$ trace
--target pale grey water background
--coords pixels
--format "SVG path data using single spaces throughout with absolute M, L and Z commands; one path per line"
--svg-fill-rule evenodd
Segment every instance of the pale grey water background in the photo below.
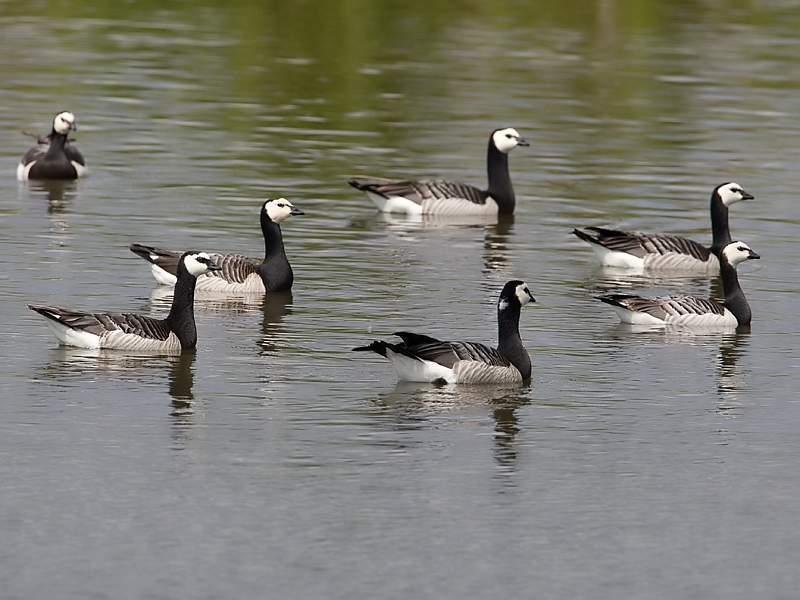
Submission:
M 797 239 L 800 220 L 800 16 L 790 3 L 590 3 L 507 2 L 494 10 L 472 2 L 448 8 L 420 3 L 358 2 L 274 3 L 237 6 L 205 1 L 152 8 L 143 3 L 0 5 L 0 118 L 3 122 L 0 310 L 5 336 L 0 353 L 0 596 L 5 599 L 52 598 L 795 598 L 800 584 L 800 438 Z M 199 302 L 197 356 L 148 359 L 61 349 L 26 301 L 164 315 L 169 300 L 159 294 L 146 264 L 126 250 L 129 243 L 262 254 L 256 215 L 263 197 L 284 195 L 307 212 L 282 227 L 297 279 L 292 296 L 251 303 Z M 757 197 L 732 209 L 732 230 L 764 258 L 739 269 L 755 317 L 751 334 L 700 336 L 629 333 L 592 295 L 607 289 L 682 290 L 708 295 L 710 281 L 619 279 L 597 270 L 591 252 L 569 234 L 572 227 L 596 224 L 678 233 L 709 241 L 708 198 L 713 185 L 734 179 Z M 520 277 L 529 283 L 538 302 L 523 311 L 522 334 L 535 362 L 533 382 L 520 390 L 448 389 L 398 384 L 387 363 L 349 348 L 403 328 L 461 339 L 495 340 L 494 301 L 504 280 Z M 532 143 L 510 156 L 519 203 L 513 224 L 467 227 L 416 224 L 377 216 L 367 199 L 344 184 L 351 174 L 446 176 L 485 185 L 485 142 L 492 128 L 513 125 Z M 77 144 L 87 158 L 92 177 L 59 193 L 14 181 L 15 163 L 31 143 L 20 131 L 47 131 L 54 114 L 67 108 L 78 116 Z

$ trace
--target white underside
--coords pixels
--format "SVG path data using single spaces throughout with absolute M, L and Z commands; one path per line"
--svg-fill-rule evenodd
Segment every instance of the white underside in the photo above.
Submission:
M 244 282 L 229 282 L 220 277 L 207 274 L 197 277 L 196 292 L 224 292 L 234 294 L 261 293 L 265 293 L 266 289 L 260 276 L 253 274 L 247 277 Z M 153 276 L 159 284 L 174 287 L 178 278 L 156 265 L 152 263 L 151 268 Z
M 158 283 L 162 285 L 173 286 L 176 284 L 177 280 L 176 276 L 168 272 L 155 264 L 151 264 L 151 270 L 154 277 Z
M 623 323 L 634 325 L 650 327 L 669 327 L 706 332 L 724 332 L 733 331 L 739 326 L 736 317 L 726 308 L 723 315 L 713 314 L 706 314 L 698 315 L 694 314 L 670 316 L 663 320 L 646 313 L 630 310 L 620 307 L 611 305 Z
M 387 348 L 387 355 L 399 379 L 404 381 L 419 382 L 436 382 L 444 380 L 447 384 L 514 384 L 523 382 L 520 372 L 513 366 L 507 367 L 489 365 L 478 361 L 470 360 L 457 361 L 452 369 L 431 361 L 413 359 L 405 355 L 393 352 Z
M 479 204 L 460 198 L 437 199 L 425 200 L 420 204 L 401 196 L 394 196 L 386 197 L 367 190 L 367 194 L 381 212 L 389 213 L 402 214 L 413 217 L 424 215 L 439 215 L 443 216 L 454 215 L 498 215 L 498 207 L 495 201 L 489 198 L 485 204 Z
M 620 268 L 642 271 L 647 270 L 670 270 L 691 271 L 699 273 L 707 273 L 713 275 L 719 273 L 719 260 L 712 254 L 708 261 L 701 261 L 689 255 L 677 253 L 657 254 L 648 254 L 641 258 L 625 252 L 610 250 L 597 244 L 589 244 L 599 258 L 602 265 L 607 267 Z
M 31 168 L 38 162 L 35 160 L 26 165 L 22 162 L 18 163 L 16 174 L 18 181 L 28 181 Z M 75 169 L 78 178 L 85 177 L 88 173 L 88 169 L 84 166 L 72 160 L 71 162 Z
M 88 168 L 83 165 L 74 161 L 71 161 L 75 169 L 76 169 L 77 177 L 80 178 L 84 177 L 88 175 Z
M 125 333 L 121 331 L 110 331 L 100 336 L 72 328 L 46 317 L 46 322 L 58 341 L 64 345 L 72 346 L 89 349 L 114 349 L 132 352 L 140 352 L 164 354 L 179 354 L 182 349 L 179 341 L 175 335 L 171 333 L 166 341 L 162 341 L 144 338 L 138 335 Z
M 59 322 L 53 320 L 49 318 L 45 318 L 46 323 L 61 344 L 83 348 L 94 349 L 101 348 L 99 336 L 71 328 Z
M 399 379 L 404 381 L 421 382 L 431 382 L 444 379 L 447 383 L 456 383 L 453 370 L 431 361 L 419 360 L 397 353 L 387 349 L 387 356 Z

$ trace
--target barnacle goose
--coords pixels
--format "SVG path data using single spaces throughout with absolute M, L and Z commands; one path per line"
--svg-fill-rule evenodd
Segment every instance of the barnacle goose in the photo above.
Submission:
M 260 219 L 265 245 L 265 257 L 263 261 L 236 254 L 210 253 L 212 259 L 221 268 L 197 279 L 197 291 L 230 293 L 263 292 L 275 292 L 289 290 L 293 283 L 293 272 L 285 253 L 280 224 L 291 215 L 304 215 L 303 211 L 284 198 L 266 200 L 261 208 Z M 174 285 L 180 252 L 136 244 L 131 244 L 130 250 L 152 264 L 152 271 L 156 280 L 163 285 Z
M 36 135 L 37 145 L 28 150 L 18 165 L 17 170 L 17 180 L 22 181 L 33 179 L 64 179 L 71 180 L 85 176 L 87 172 L 85 161 L 80 152 L 68 140 L 69 131 L 76 130 L 74 115 L 70 112 L 62 112 L 55 116 L 51 133 L 46 136 Z
M 527 285 L 522 281 L 514 280 L 506 283 L 500 294 L 497 307 L 498 333 L 498 345 L 496 349 L 479 343 L 454 341 L 443 341 L 424 335 L 406 332 L 395 333 L 404 341 L 397 344 L 381 341 L 375 341 L 365 346 L 354 348 L 355 351 L 373 351 L 389 359 L 400 380 L 408 381 L 442 383 L 483 384 L 509 384 L 520 383 L 531 377 L 531 363 L 530 358 L 522 343 L 519 332 L 520 311 L 523 305 L 535 301 Z
M 508 153 L 516 147 L 529 145 L 514 128 L 496 129 L 490 136 L 488 145 L 487 162 L 489 186 L 484 190 L 459 182 L 444 180 L 396 180 L 365 176 L 353 177 L 347 182 L 352 186 L 367 193 L 381 212 L 404 213 L 410 216 L 427 215 L 484 215 L 513 214 L 515 207 L 515 194 L 508 170 Z
M 710 206 L 712 229 L 712 246 L 706 247 L 685 237 L 634 231 L 621 231 L 596 227 L 589 227 L 584 230 L 574 229 L 573 233 L 582 240 L 587 242 L 599 257 L 604 266 L 641 269 L 681 270 L 717 274 L 719 270 L 718 252 L 724 246 L 732 241 L 729 228 L 728 207 L 736 202 L 755 198 L 737 184 L 730 182 L 719 185 L 712 192 Z
M 610 294 L 596 297 L 601 301 L 611 306 L 618 315 L 622 322 L 634 325 L 659 326 L 677 326 L 683 328 L 707 331 L 731 331 L 741 326 L 749 326 L 752 317 L 751 310 L 739 283 L 736 266 L 748 259 L 761 258 L 743 242 L 736 241 L 724 246 L 720 254 L 720 269 L 725 298 L 723 303 L 715 301 L 686 295 L 650 297 L 622 294 Z
M 206 252 L 185 252 L 179 260 L 177 282 L 170 312 L 164 320 L 131 313 L 90 313 L 43 305 L 28 304 L 29 308 L 46 317 L 46 322 L 61 344 L 93 349 L 114 349 L 153 354 L 178 354 L 184 350 L 194 348 L 197 342 L 197 334 L 194 316 L 194 294 L 197 277 L 219 269 Z

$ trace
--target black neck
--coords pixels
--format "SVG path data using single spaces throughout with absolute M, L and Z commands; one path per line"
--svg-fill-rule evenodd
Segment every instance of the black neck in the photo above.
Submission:
M 506 308 L 502 310 L 498 309 L 498 351 L 506 357 L 521 373 L 523 380 L 528 379 L 531 375 L 531 363 L 530 358 L 522 343 L 519 332 L 519 323 L 521 308 L 518 302 L 506 300 L 507 304 Z
M 196 283 L 196 278 L 187 271 L 185 266 L 181 260 L 178 267 L 177 280 L 175 287 L 173 300 L 170 312 L 165 320 L 180 341 L 182 349 L 195 348 L 197 341 L 197 334 L 194 316 L 194 299 Z
M 67 141 L 68 134 L 60 134 L 53 129 L 50 135 L 49 146 L 47 153 L 48 156 L 51 156 L 63 154 L 63 149 Z
M 732 266 L 727 260 L 720 259 L 720 269 L 725 297 L 724 304 L 727 309 L 736 317 L 739 325 L 748 325 L 751 321 L 751 310 L 739 283 L 736 267 Z
M 515 195 L 508 169 L 508 155 L 498 150 L 490 137 L 487 156 L 488 180 L 489 183 L 487 193 L 497 202 L 500 214 L 508 214 L 513 213 L 515 206 Z
M 712 196 L 710 206 L 712 229 L 712 244 L 711 249 L 716 255 L 726 245 L 732 242 L 729 227 L 729 209 L 722 201 L 716 190 Z
M 279 224 L 272 221 L 266 213 L 262 210 L 261 219 L 261 225 L 265 243 L 265 255 L 263 263 L 259 266 L 259 273 L 267 291 L 283 291 L 291 288 L 293 281 L 293 273 L 285 253 L 281 230 Z

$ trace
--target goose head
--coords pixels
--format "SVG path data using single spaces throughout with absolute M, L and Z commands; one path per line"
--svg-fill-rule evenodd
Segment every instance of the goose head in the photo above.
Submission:
M 523 139 L 519 133 L 513 128 L 503 128 L 494 131 L 491 138 L 493 145 L 502 153 L 507 154 L 517 146 L 529 146 L 529 143 Z
M 521 307 L 530 302 L 536 302 L 526 283 L 519 280 L 513 280 L 506 283 L 500 295 L 498 303 L 498 310 L 503 311 L 509 306 L 510 302 L 517 301 Z
M 721 258 L 733 266 L 735 266 L 747 260 L 754 259 L 760 259 L 760 256 L 751 249 L 745 242 L 735 241 L 723 247 L 721 253 Z
M 275 223 L 280 223 L 292 215 L 301 215 L 305 214 L 302 210 L 296 207 L 289 201 L 284 198 L 278 198 L 276 199 L 269 199 L 264 203 L 263 212 Z
M 71 112 L 65 111 L 56 115 L 53 125 L 53 130 L 57 133 L 63 135 L 67 135 L 70 130 L 76 130 L 75 117 Z
M 214 263 L 206 252 L 200 252 L 190 251 L 184 253 L 181 258 L 181 262 L 186 268 L 189 273 L 195 277 L 206 274 L 212 271 L 221 270 L 221 267 Z
M 754 198 L 754 196 L 747 192 L 738 184 L 733 182 L 730 182 L 719 185 L 714 191 L 715 195 L 717 195 L 725 206 L 729 206 L 737 202 Z

